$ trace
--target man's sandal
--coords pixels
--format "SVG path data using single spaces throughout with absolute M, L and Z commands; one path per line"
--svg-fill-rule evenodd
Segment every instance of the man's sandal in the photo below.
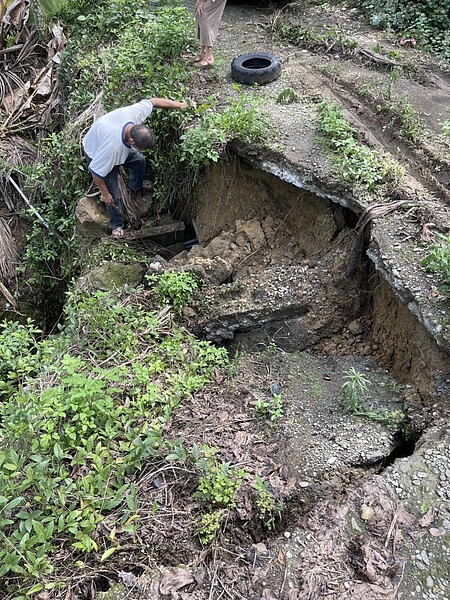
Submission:
M 121 238 L 124 236 L 124 232 L 123 228 L 119 227 L 112 230 L 112 237 L 116 239 Z

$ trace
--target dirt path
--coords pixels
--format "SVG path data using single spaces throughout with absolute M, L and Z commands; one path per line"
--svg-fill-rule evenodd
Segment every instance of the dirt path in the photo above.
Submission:
M 216 50 L 216 66 L 213 71 L 198 75 L 198 94 L 226 94 L 230 84 L 230 63 L 233 58 L 247 52 L 262 51 L 277 55 L 283 60 L 283 71 L 279 80 L 259 90 L 276 113 L 281 107 L 273 104 L 277 96 L 285 87 L 292 87 L 300 97 L 300 106 L 283 107 L 283 124 L 279 123 L 279 142 L 298 148 L 298 132 L 295 126 L 295 114 L 312 100 L 328 97 L 337 101 L 344 107 L 346 117 L 357 129 L 362 140 L 378 150 L 382 149 L 390 153 L 405 166 L 411 177 L 411 183 L 418 193 L 431 193 L 450 204 L 449 188 L 450 166 L 449 141 L 442 135 L 442 123 L 449 118 L 450 77 L 447 65 L 432 60 L 415 49 L 400 47 L 395 36 L 389 36 L 365 25 L 354 12 L 345 10 L 339 6 L 326 8 L 313 6 L 304 9 L 300 19 L 302 26 L 321 31 L 324 26 L 335 29 L 355 42 L 356 47 L 347 51 L 339 51 L 339 46 L 328 48 L 318 45 L 312 49 L 306 42 L 304 47 L 294 46 L 271 36 L 269 29 L 284 12 L 278 9 L 251 6 L 231 0 L 227 5 Z M 378 57 L 394 56 L 402 71 L 398 77 L 393 78 L 391 68 L 378 62 Z M 409 140 L 401 134 L 402 120 L 407 119 L 406 127 L 418 129 L 417 139 Z M 364 55 L 367 50 L 374 58 Z M 278 120 L 274 114 L 275 127 Z

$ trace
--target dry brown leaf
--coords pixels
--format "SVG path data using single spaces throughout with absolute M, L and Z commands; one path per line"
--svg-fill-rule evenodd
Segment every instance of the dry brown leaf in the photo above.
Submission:
M 280 548 L 277 559 L 280 565 L 286 566 L 286 556 L 284 550 L 281 548 Z
M 418 524 L 422 527 L 427 527 L 433 523 L 434 519 L 434 512 L 433 508 L 430 508 L 421 518 L 418 522 Z
M 378 585 L 374 585 L 366 583 L 362 583 L 355 586 L 351 593 L 351 600 L 395 600 L 396 595 L 393 589 L 384 589 Z
M 159 589 L 161 594 L 168 595 L 194 582 L 194 579 L 191 573 L 190 573 L 184 569 L 177 567 L 173 567 L 170 571 L 166 571 L 163 573 Z
M 219 423 L 223 423 L 227 421 L 229 418 L 229 414 L 227 411 L 223 411 L 218 414 L 218 419 Z
M 420 531 L 413 531 L 409 532 L 409 536 L 414 540 L 418 540 L 422 538 L 426 535 L 426 531 L 424 530 Z
M 270 588 L 265 588 L 262 593 L 261 600 L 278 600 L 276 596 Z

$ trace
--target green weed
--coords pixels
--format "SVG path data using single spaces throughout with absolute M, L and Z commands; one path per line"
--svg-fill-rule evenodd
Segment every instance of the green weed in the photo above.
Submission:
M 283 512 L 283 505 L 282 501 L 276 498 L 269 490 L 268 484 L 262 480 L 260 476 L 256 475 L 255 481 L 252 486 L 255 491 L 255 502 L 259 519 L 260 519 L 266 529 L 270 531 L 275 529 L 276 523 L 281 520 Z
M 352 368 L 343 373 L 344 382 L 341 387 L 342 406 L 344 411 L 355 415 L 360 416 L 382 423 L 388 428 L 395 429 L 399 427 L 405 420 L 405 416 L 403 412 L 398 410 L 392 411 L 387 411 L 373 410 L 365 407 L 364 401 L 364 397 L 368 390 L 371 383 L 363 374 L 352 367 Z
M 327 100 L 323 100 L 316 106 L 320 116 L 317 128 L 326 146 L 332 153 L 335 162 L 340 171 L 343 180 L 358 183 L 372 191 L 382 184 L 392 183 L 398 180 L 403 174 L 403 169 L 391 156 L 374 151 L 356 141 L 356 130 L 343 118 L 342 111 L 338 105 Z
M 439 241 L 430 245 L 426 257 L 419 263 L 429 272 L 436 273 L 439 277 L 442 283 L 439 289 L 446 294 L 450 291 L 450 236 L 446 236 L 437 232 L 437 235 Z
M 316 397 L 321 397 L 322 395 L 322 389 L 320 385 L 319 378 L 313 373 L 306 373 L 304 374 L 306 381 L 307 381 L 309 386 L 309 390 L 312 395 Z
M 235 498 L 237 493 L 241 487 L 242 481 L 245 475 L 245 471 L 232 466 L 226 462 L 218 461 L 216 457 L 212 457 L 202 462 L 197 463 L 203 472 L 199 479 L 199 483 L 194 496 L 203 502 L 213 506 L 229 508 L 235 506 Z
M 170 304 L 179 314 L 192 297 L 195 290 L 200 287 L 200 282 L 199 278 L 195 273 L 188 271 L 180 272 L 166 271 L 160 275 L 149 275 L 145 277 L 148 284 L 156 293 L 159 302 Z
M 279 94 L 276 99 L 276 103 L 283 104 L 287 104 L 294 103 L 299 101 L 299 98 L 297 94 L 294 89 L 289 87 L 284 89 L 279 93 Z
M 341 387 L 341 392 L 343 404 L 343 408 L 345 412 L 358 413 L 363 409 L 363 396 L 367 391 L 371 381 L 368 379 L 361 373 L 352 367 L 351 369 L 343 373 L 344 382 Z
M 402 67 L 396 66 L 392 66 L 389 71 L 389 73 L 386 87 L 385 96 L 390 101 L 392 97 L 392 91 L 394 86 L 398 79 L 402 76 L 404 72 Z
M 254 404 L 254 410 L 259 414 L 270 419 L 271 422 L 277 421 L 282 417 L 283 413 L 283 404 L 282 399 L 280 394 L 273 394 L 270 398 L 266 400 L 260 399 L 256 400 Z
M 393 104 L 394 110 L 397 110 L 400 116 L 400 132 L 403 137 L 410 141 L 415 142 L 424 137 L 427 133 L 427 128 L 417 112 L 406 100 L 399 100 Z
M 211 543 L 215 540 L 220 529 L 220 524 L 224 514 L 224 510 L 220 509 L 216 510 L 202 515 L 199 525 L 198 534 L 200 540 L 203 545 L 207 545 Z

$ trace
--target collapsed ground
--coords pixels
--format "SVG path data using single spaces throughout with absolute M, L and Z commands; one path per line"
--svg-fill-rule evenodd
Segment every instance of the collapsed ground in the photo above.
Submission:
M 441 403 L 425 405 L 407 379 L 412 367 L 430 374 L 440 370 L 445 380 L 445 365 L 390 356 L 404 385 L 398 383 L 377 366 L 372 357 L 386 358 L 383 349 L 397 342 L 372 335 L 394 313 L 392 336 L 409 335 L 411 327 L 398 328 L 402 312 L 386 288 L 380 293 L 375 330 L 371 324 L 373 289 L 386 287 L 371 269 L 345 289 L 342 285 L 356 239 L 346 227 L 330 233 L 325 210 L 317 230 L 308 224 L 277 218 L 286 207 L 270 208 L 271 189 L 265 176 L 258 177 L 245 165 L 241 178 L 232 176 L 237 167 L 209 170 L 198 194 L 194 222 L 201 245 L 171 261 L 172 266 L 195 265 L 215 281 L 215 289 L 184 315 L 189 324 L 211 339 L 232 339 L 238 354 L 236 388 L 221 387 L 195 400 L 190 414 L 201 421 L 197 439 L 221 446 L 224 456 L 268 476 L 271 487 L 287 506 L 275 535 L 268 537 L 255 521 L 243 530 L 243 523 L 250 524 L 248 489 L 240 498 L 229 529 L 227 521 L 199 573 L 194 561 L 184 571 L 186 587 L 174 583 L 177 572 L 168 570 L 161 577 L 172 582 L 171 592 L 185 598 L 196 597 L 329 598 L 447 598 L 450 578 L 447 568 L 449 519 L 445 508 L 448 480 L 447 432 L 442 420 L 446 410 L 445 391 L 440 396 Z M 394 218 L 398 236 L 392 243 L 400 248 L 403 237 L 415 237 L 419 257 L 430 234 L 429 213 L 444 215 L 431 229 L 446 233 L 448 221 L 448 143 L 441 132 L 441 122 L 446 120 L 449 79 L 446 69 L 412 49 L 400 47 L 397 38 L 382 35 L 335 7 L 328 12 L 313 8 L 303 19 L 311 27 L 325 21 L 347 33 L 367 52 L 344 53 L 332 40 L 328 49 L 282 46 L 267 35 L 264 26 L 279 13 L 228 3 L 217 49 L 215 70 L 198 75 L 198 101 L 207 93 L 226 94 L 229 87 L 229 64 L 234 55 L 261 50 L 283 57 L 283 77 L 260 91 L 271 105 L 272 123 L 277 124 L 274 146 L 291 162 L 303 153 L 302 164 L 315 184 L 327 167 L 317 149 L 308 147 L 308 100 L 329 96 L 344 104 L 346 116 L 370 145 L 393 152 L 407 170 L 405 195 L 422 197 L 424 201 L 405 226 L 404 216 Z M 399 459 L 395 449 L 400 440 L 390 430 L 369 420 L 350 418 L 341 412 L 339 394 L 342 371 L 351 365 L 367 374 L 376 389 L 367 400 L 376 409 L 406 409 L 416 438 L 424 431 L 413 456 Z M 384 91 L 392 86 L 391 100 L 406 97 L 430 129 L 430 134 L 411 143 L 399 134 L 399 105 L 391 106 Z M 281 424 L 261 429 L 261 417 L 255 418 L 255 405 L 270 404 L 274 384 L 281 392 L 286 413 Z M 157 592 L 163 567 L 155 574 L 134 579 L 126 594 Z M 393 83 L 381 60 L 388 55 L 411 70 Z M 275 105 L 275 98 L 288 85 L 303 99 L 299 105 Z M 296 199 L 304 210 L 319 200 L 301 190 Z M 188 438 L 198 429 L 190 423 L 181 435 Z M 235 188 L 257 179 L 259 192 L 250 183 L 242 193 Z M 415 446 L 404 441 L 402 452 L 411 453 Z M 430 294 L 436 289 L 431 278 L 428 283 Z M 339 196 L 341 186 L 337 181 L 333 192 Z M 314 354 L 304 351 L 313 344 Z M 397 456 L 397 462 L 384 469 Z
M 213 340 L 233 340 L 229 350 L 236 353 L 234 379 L 218 371 L 215 383 L 189 400 L 171 424 L 169 433 L 189 446 L 207 444 L 219 448 L 220 457 L 247 472 L 234 510 L 224 510 L 217 541 L 203 547 L 193 533 L 198 529 L 198 507 L 192 497 L 192 473 L 166 464 L 149 464 L 140 481 L 139 546 L 124 544 L 108 562 L 71 573 L 62 596 L 71 600 L 94 597 L 100 590 L 121 581 L 108 598 L 265 598 L 374 598 L 447 598 L 449 593 L 448 548 L 450 521 L 447 510 L 449 468 L 448 437 L 443 420 L 446 408 L 445 362 L 438 352 L 428 354 L 428 337 L 410 316 L 358 247 L 354 227 L 360 213 L 279 182 L 279 195 L 274 193 L 273 176 L 251 170 L 252 148 L 243 161 L 208 170 L 197 191 L 193 220 L 201 244 L 170 263 L 178 267 L 194 262 L 215 282 L 184 314 L 187 325 Z M 302 158 L 302 168 L 317 184 L 323 175 L 323 194 L 345 197 L 342 184 L 328 176 L 329 163 L 307 135 L 314 130 L 308 101 L 328 94 L 344 103 L 352 120 L 369 143 L 396 151 L 409 170 L 407 197 L 423 194 L 428 203 L 412 211 L 406 227 L 397 214 L 391 220 L 400 236 L 394 239 L 399 255 L 404 237 L 412 236 L 420 257 L 426 250 L 419 237 L 435 230 L 447 231 L 448 143 L 438 135 L 440 121 L 448 117 L 443 99 L 448 96 L 448 75 L 433 70 L 417 51 L 401 48 L 403 58 L 419 64 L 419 79 L 399 78 L 393 92 L 410 90 L 412 104 L 426 97 L 427 111 L 420 113 L 437 135 L 411 144 L 400 139 L 388 113 L 378 114 L 371 93 L 387 86 L 388 75 L 378 63 L 357 54 L 341 57 L 338 48 L 307 50 L 275 43 L 262 26 L 278 13 L 228 3 L 217 51 L 215 70 L 199 74 L 193 97 L 230 93 L 229 61 L 244 51 L 267 50 L 284 58 L 282 79 L 263 89 L 279 134 L 272 146 L 292 162 Z M 373 411 L 405 410 L 412 439 L 409 447 L 402 432 L 371 420 L 344 414 L 341 405 L 342 374 L 353 366 L 372 382 L 366 401 Z M 268 531 L 255 509 L 255 491 L 249 481 L 259 474 L 285 509 L 275 516 L 274 531 Z M 360 45 L 398 51 L 398 45 L 357 22 Z M 354 33 L 353 20 L 337 9 L 325 14 L 314 10 L 304 19 L 338 21 Z M 278 105 L 273 99 L 289 85 L 305 100 L 298 104 Z M 405 352 L 411 332 L 424 342 L 423 355 L 416 359 Z M 400 443 L 400 451 L 410 453 L 417 441 L 416 453 L 384 469 Z M 274 397 L 280 395 L 283 403 L 283 419 L 271 421 Z M 437 371 L 444 380 L 440 396 L 430 382 Z M 424 288 L 419 278 L 419 292 L 428 295 L 435 287 L 431 277 Z M 217 201 L 217 189 L 228 194 L 227 210 Z M 385 351 L 397 342 L 402 350 L 389 358 Z M 356 251 L 356 261 L 350 275 L 347 269 Z M 441 297 L 430 299 L 445 311 Z M 383 366 L 395 367 L 396 380 Z M 430 110 L 430 88 L 437 108 Z M 437 205 L 444 218 L 435 220 Z

